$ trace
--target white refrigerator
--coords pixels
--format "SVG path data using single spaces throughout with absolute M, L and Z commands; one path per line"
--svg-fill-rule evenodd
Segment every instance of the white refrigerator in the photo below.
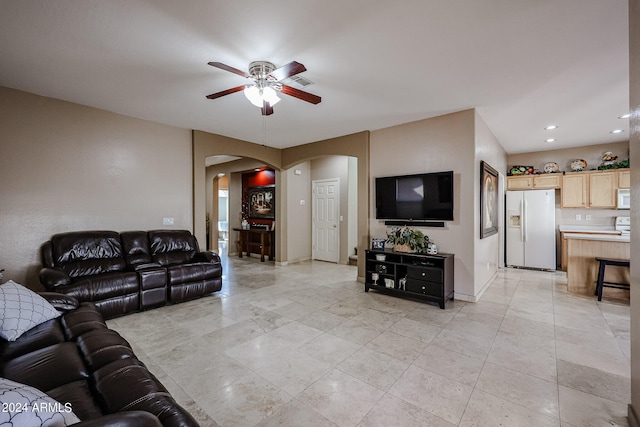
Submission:
M 556 241 L 555 218 L 555 190 L 507 191 L 506 204 L 506 265 L 511 266 L 556 270 Z

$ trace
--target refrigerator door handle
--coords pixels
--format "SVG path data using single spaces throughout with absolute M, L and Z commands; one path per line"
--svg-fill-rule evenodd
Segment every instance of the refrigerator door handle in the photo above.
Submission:
M 526 197 L 524 199 L 522 213 L 522 224 L 523 242 L 526 242 L 528 239 L 528 231 L 527 226 L 528 216 L 527 212 L 528 208 Z
M 522 198 L 519 202 L 520 218 L 520 233 L 521 241 L 524 242 L 524 216 L 523 205 L 523 201 Z

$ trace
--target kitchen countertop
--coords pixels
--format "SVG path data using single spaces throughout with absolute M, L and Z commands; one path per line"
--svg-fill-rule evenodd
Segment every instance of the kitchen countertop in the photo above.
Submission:
M 612 226 L 593 226 L 571 225 L 559 225 L 559 232 L 583 233 L 606 234 L 621 234 Z
M 594 240 L 601 241 L 605 241 L 626 243 L 630 243 L 630 235 L 622 235 L 600 234 L 587 234 L 573 233 L 565 235 L 566 239 Z

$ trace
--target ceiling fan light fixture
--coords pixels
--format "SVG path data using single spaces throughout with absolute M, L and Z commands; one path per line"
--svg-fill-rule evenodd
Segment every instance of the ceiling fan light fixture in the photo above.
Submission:
M 267 86 L 261 89 L 254 85 L 250 85 L 245 87 L 244 92 L 246 98 L 256 107 L 261 108 L 264 106 L 264 101 L 268 102 L 272 106 L 281 101 L 276 92 L 273 88 Z
M 248 85 L 250 86 L 246 86 L 243 92 L 245 96 L 251 103 L 257 107 L 262 108 L 263 106 L 263 102 L 262 95 L 257 87 L 253 85 Z
M 280 100 L 280 99 L 277 95 L 277 93 L 272 87 L 268 86 L 262 89 L 262 99 L 267 102 L 272 106 L 276 105 Z

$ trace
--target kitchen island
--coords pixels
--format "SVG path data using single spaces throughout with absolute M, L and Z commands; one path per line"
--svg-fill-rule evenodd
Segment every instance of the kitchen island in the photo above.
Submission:
M 567 273 L 568 291 L 573 293 L 594 296 L 598 274 L 598 263 L 595 258 L 600 257 L 626 259 L 630 259 L 630 235 L 587 234 L 570 233 L 565 236 L 567 253 Z M 629 268 L 608 266 L 606 270 L 606 281 L 629 283 Z M 605 288 L 605 298 L 629 299 L 629 291 L 625 290 Z

